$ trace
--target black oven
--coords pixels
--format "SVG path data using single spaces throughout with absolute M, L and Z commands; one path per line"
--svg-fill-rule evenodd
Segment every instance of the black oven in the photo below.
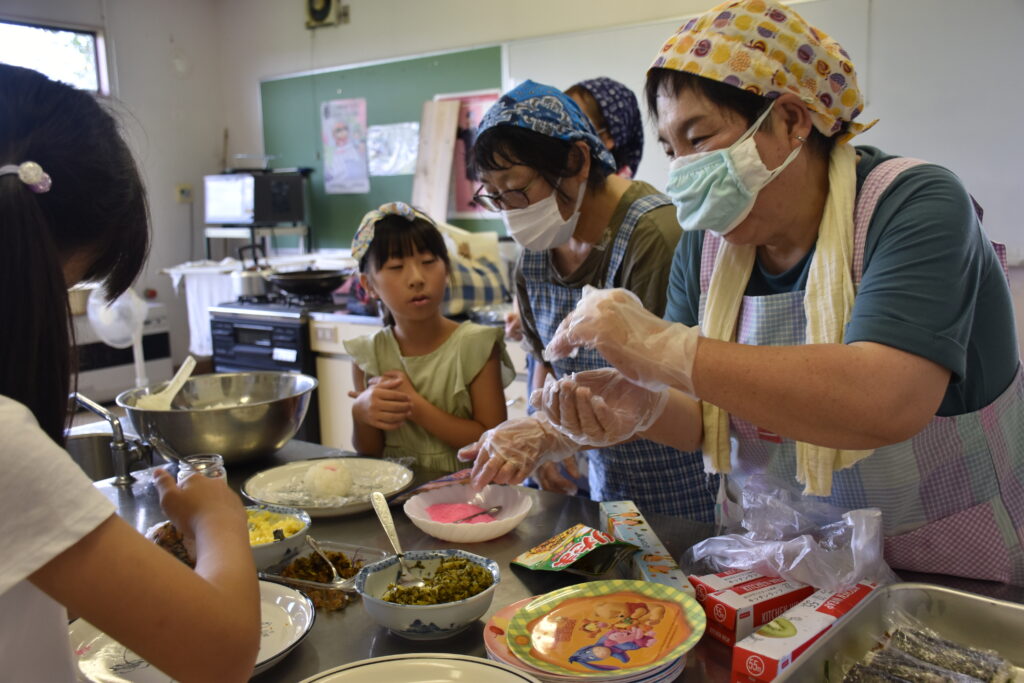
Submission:
M 315 358 L 310 348 L 308 334 L 308 322 L 305 315 L 277 314 L 238 304 L 226 304 L 210 308 L 214 371 L 219 372 L 232 372 L 262 370 L 297 372 L 312 376 L 316 374 Z M 320 444 L 319 411 L 317 391 L 313 391 L 306 416 L 294 438 Z

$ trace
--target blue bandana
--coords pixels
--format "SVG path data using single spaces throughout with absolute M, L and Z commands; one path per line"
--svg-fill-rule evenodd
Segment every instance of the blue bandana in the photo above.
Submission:
M 483 117 L 477 131 L 478 135 L 494 126 L 503 125 L 525 128 L 556 139 L 572 142 L 582 140 L 590 147 L 591 157 L 613 174 L 617 169 L 614 158 L 601 141 L 592 123 L 573 100 L 562 92 L 552 87 L 528 80 L 502 95 Z
M 636 96 L 630 89 L 618 81 L 605 77 L 600 77 L 582 81 L 576 84 L 589 92 L 596 100 L 615 146 L 611 151 L 619 168 L 628 167 L 634 178 L 642 156 L 644 137 L 642 120 Z

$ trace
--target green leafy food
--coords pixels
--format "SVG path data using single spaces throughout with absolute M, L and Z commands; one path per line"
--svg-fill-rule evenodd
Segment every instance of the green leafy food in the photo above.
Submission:
M 422 577 L 425 583 L 423 587 L 400 586 L 396 584 L 390 584 L 382 599 L 388 602 L 407 605 L 433 605 L 464 600 L 485 590 L 493 584 L 493 576 L 489 570 L 464 558 L 444 558 L 432 577 Z

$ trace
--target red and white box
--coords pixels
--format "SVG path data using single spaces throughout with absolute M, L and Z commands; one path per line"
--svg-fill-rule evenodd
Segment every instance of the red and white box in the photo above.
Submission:
M 702 604 L 707 617 L 707 633 L 728 645 L 733 645 L 761 626 L 770 622 L 787 610 L 814 593 L 815 589 L 811 586 L 777 577 L 762 577 L 708 594 Z
M 731 569 L 719 573 L 703 575 L 689 575 L 689 581 L 694 588 L 697 601 L 702 604 L 709 594 L 747 582 L 765 577 L 757 572 L 739 569 Z
M 862 581 L 846 591 L 835 592 L 820 589 L 770 623 L 739 641 L 733 650 L 732 681 L 770 682 L 794 663 L 800 655 L 854 607 L 870 595 L 878 586 L 876 582 Z

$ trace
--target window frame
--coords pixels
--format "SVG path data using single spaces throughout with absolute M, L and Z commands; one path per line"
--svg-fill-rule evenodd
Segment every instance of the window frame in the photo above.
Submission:
M 104 29 L 98 26 L 59 21 L 53 21 L 42 19 L 32 19 L 7 15 L 0 13 L 0 23 L 47 30 L 67 31 L 77 33 L 92 35 L 94 40 L 94 64 L 97 75 L 97 90 L 93 91 L 97 96 L 108 97 L 112 95 L 111 81 L 108 69 L 109 63 Z

